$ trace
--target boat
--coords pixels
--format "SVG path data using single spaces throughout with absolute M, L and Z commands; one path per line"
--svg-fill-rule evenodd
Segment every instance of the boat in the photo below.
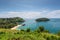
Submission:
M 25 26 L 25 24 L 21 25 L 24 26 Z

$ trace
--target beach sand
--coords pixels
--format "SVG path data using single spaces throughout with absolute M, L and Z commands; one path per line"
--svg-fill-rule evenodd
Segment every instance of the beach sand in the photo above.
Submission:
M 18 25 L 10 29 L 13 30 L 17 30 L 15 29 L 19 27 L 23 25 Z

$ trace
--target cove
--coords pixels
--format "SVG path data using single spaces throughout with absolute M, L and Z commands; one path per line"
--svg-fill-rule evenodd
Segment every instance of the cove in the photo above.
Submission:
M 56 32 L 60 31 L 60 18 L 50 18 L 50 21 L 46 22 L 36 22 L 35 19 L 25 19 L 25 22 L 22 24 L 25 24 L 25 26 L 18 27 L 17 30 L 22 30 L 20 29 L 26 30 L 28 28 L 32 29 L 30 30 L 33 31 L 39 28 L 39 26 L 44 26 L 45 30 L 48 30 L 52 33 L 58 33 Z

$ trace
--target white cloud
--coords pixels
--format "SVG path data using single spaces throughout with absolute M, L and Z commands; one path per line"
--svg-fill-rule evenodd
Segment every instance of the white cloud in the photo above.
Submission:
M 26 18 L 31 18 L 29 19 L 34 18 L 35 18 L 39 16 L 41 13 L 42 12 L 8 12 L 8 15 L 11 16 L 15 17 L 16 16 Z
M 60 18 L 60 10 L 58 10 L 50 11 L 50 12 L 45 10 L 44 11 L 36 12 L 6 12 L 2 14 L 0 12 L 0 17 L 18 17 L 27 18 L 31 18 L 29 19 L 34 18 L 39 18 L 43 17 L 54 18 Z
M 46 17 L 51 18 L 60 18 L 60 10 L 56 10 L 49 12 Z

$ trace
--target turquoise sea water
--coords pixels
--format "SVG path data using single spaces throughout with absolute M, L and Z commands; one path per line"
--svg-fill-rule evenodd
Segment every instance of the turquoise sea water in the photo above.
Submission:
M 50 18 L 50 21 L 46 22 L 36 22 L 35 19 L 26 19 L 24 23 L 22 23 L 26 25 L 24 26 L 18 27 L 17 30 L 21 30 L 22 29 L 27 30 L 25 29 L 30 28 L 32 31 L 35 30 L 40 26 L 44 26 L 45 30 L 48 30 L 52 33 L 58 33 L 56 32 L 60 31 L 60 18 Z

